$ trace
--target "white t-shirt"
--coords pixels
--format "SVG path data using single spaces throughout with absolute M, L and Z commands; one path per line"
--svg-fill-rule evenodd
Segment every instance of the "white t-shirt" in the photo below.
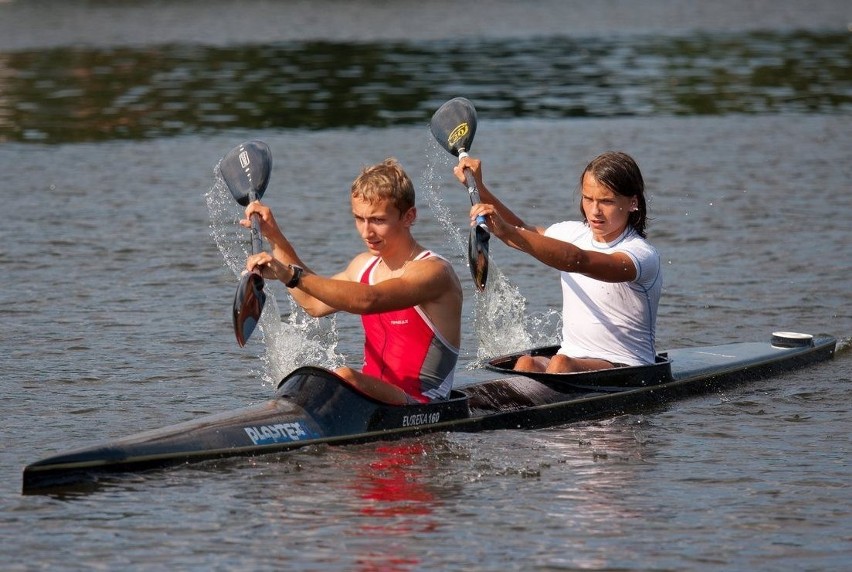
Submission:
M 637 277 L 632 282 L 612 283 L 596 280 L 579 273 L 560 272 L 563 294 L 563 322 L 562 343 L 559 353 L 578 358 L 592 357 L 629 365 L 653 364 L 655 360 L 655 326 L 662 285 L 660 258 L 655 248 L 631 227 L 611 243 L 601 243 L 594 241 L 591 230 L 585 223 L 578 221 L 566 221 L 549 226 L 544 235 L 571 243 L 582 249 L 607 253 L 624 252 L 632 259 L 637 270 Z

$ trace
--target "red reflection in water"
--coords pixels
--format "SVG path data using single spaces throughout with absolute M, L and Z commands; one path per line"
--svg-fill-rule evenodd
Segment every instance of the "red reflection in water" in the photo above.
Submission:
M 435 496 L 418 482 L 419 474 L 411 468 L 417 458 L 425 454 L 425 448 L 420 444 L 396 446 L 381 446 L 375 450 L 382 457 L 368 464 L 370 470 L 362 472 L 356 482 L 360 498 L 376 502 L 371 505 L 365 505 L 361 510 L 362 514 L 391 517 L 403 514 L 431 514 L 431 507 Z
M 437 529 L 437 523 L 430 517 L 436 502 L 435 496 L 423 483 L 423 459 L 428 451 L 421 443 L 380 445 L 375 450 L 376 459 L 364 466 L 350 484 L 357 497 L 365 502 L 358 510 L 368 521 L 351 531 L 354 537 L 374 537 L 382 548 L 368 551 L 356 557 L 359 570 L 368 571 L 404 572 L 416 569 L 420 564 L 420 559 L 399 541 L 408 537 L 420 537 Z

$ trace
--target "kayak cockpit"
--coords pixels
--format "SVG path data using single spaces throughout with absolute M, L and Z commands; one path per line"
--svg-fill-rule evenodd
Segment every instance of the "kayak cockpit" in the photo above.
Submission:
M 488 361 L 485 367 L 489 370 L 506 374 L 519 375 L 533 379 L 556 389 L 568 387 L 585 390 L 603 392 L 615 392 L 655 386 L 672 381 L 671 361 L 665 353 L 657 354 L 655 364 L 632 366 L 623 366 L 607 369 L 584 372 L 554 373 L 516 371 L 512 368 L 522 355 L 552 357 L 560 347 L 555 345 L 536 348 L 523 352 L 499 356 Z
M 293 371 L 279 384 L 276 396 L 297 404 L 310 413 L 318 425 L 325 427 L 335 427 L 335 434 L 349 434 L 359 432 L 383 431 L 429 425 L 469 418 L 469 412 L 466 395 L 458 391 L 452 391 L 449 399 L 420 404 L 392 405 L 380 402 L 359 391 L 345 380 L 327 369 L 313 366 L 304 366 Z

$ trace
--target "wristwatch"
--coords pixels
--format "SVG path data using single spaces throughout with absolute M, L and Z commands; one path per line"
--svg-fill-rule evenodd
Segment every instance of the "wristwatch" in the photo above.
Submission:
M 289 281 L 284 284 L 288 288 L 295 288 L 299 283 L 303 272 L 303 268 L 297 265 L 290 264 L 289 266 L 293 273 L 293 275 Z

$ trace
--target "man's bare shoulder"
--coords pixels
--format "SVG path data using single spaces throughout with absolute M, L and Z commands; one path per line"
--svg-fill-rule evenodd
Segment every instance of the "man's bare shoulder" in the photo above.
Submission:
M 371 261 L 375 260 L 376 257 L 369 252 L 364 252 L 355 256 L 350 262 L 344 271 L 337 275 L 337 278 L 353 281 L 360 281 L 360 275 L 364 269 Z
M 451 263 L 446 259 L 440 256 L 434 255 L 415 261 L 411 263 L 412 270 L 414 270 L 423 277 L 427 277 L 431 281 L 439 282 L 451 287 L 461 289 L 460 281 Z

